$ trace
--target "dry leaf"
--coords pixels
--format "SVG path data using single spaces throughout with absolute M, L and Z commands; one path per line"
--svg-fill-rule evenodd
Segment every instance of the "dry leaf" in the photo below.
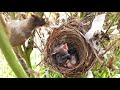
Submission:
M 107 14 L 100 14 L 102 15 L 97 15 L 94 20 L 93 20 L 91 29 L 85 34 L 85 36 L 88 40 L 92 38 L 95 32 L 99 33 L 99 32 L 103 31 L 103 26 L 105 18 L 105 15 Z

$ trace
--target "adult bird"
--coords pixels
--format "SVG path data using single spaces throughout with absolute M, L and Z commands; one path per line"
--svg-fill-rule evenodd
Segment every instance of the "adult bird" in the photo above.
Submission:
M 24 19 L 26 20 L 13 20 L 8 23 L 7 22 L 10 31 L 11 33 L 11 34 L 9 39 L 12 46 L 15 47 L 13 46 L 23 45 L 27 39 L 31 36 L 32 31 L 37 27 L 42 26 L 46 24 L 45 19 L 44 19 L 41 17 L 34 15 L 29 16 L 31 17 Z

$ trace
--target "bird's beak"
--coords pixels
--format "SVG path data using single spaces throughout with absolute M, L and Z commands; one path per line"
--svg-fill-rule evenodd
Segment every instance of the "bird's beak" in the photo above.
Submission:
M 39 26 L 35 27 L 39 30 L 41 30 L 41 26 Z

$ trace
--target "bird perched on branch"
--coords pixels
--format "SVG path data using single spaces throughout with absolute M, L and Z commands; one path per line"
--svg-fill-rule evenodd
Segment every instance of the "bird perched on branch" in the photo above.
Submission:
M 8 22 L 5 19 L 4 15 L 2 13 L 0 13 L 0 24 L 2 24 L 4 28 L 4 31 L 5 31 L 6 35 L 7 35 L 15 53 L 15 52 L 19 60 L 20 60 L 20 62 L 25 70 L 27 72 L 27 67 L 24 61 L 24 59 L 21 57 L 21 54 L 19 52 L 18 48 L 16 46 L 23 45 L 25 42 L 31 36 L 32 31 L 37 27 L 39 27 L 45 25 L 46 23 L 45 19 L 43 19 L 42 17 L 39 17 L 39 16 L 33 15 L 33 14 L 29 15 L 29 17 L 26 17 L 26 19 L 23 20 L 12 20 L 10 22 Z M 29 50 L 31 50 L 31 48 L 29 48 Z M 27 73 L 29 75 L 29 73 Z M 28 49 L 28 48 L 27 48 Z
M 16 46 L 24 44 L 25 42 L 30 36 L 32 32 L 36 27 L 45 25 L 46 24 L 45 20 L 41 17 L 39 17 L 35 15 L 31 15 L 30 17 L 24 20 L 19 21 L 21 20 L 12 20 L 9 24 L 8 22 L 8 26 L 11 32 L 10 39 L 9 39 L 11 44 L 13 45 L 11 46 Z

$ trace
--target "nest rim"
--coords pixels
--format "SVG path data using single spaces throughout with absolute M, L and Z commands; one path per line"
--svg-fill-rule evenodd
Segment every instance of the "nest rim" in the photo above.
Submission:
M 81 75 L 87 71 L 93 66 L 94 66 L 95 62 L 95 55 L 91 48 L 91 47 L 87 41 L 84 37 L 83 33 L 80 32 L 80 27 L 79 29 L 75 27 L 71 28 L 71 25 L 68 24 L 71 22 L 69 22 L 66 24 L 61 26 L 61 27 L 54 29 L 51 35 L 50 35 L 46 44 L 46 55 L 48 59 L 45 61 L 46 65 L 50 67 L 52 69 L 58 72 L 63 74 L 63 76 L 68 77 L 77 77 Z M 57 67 L 54 59 L 51 55 L 52 51 L 52 48 L 57 47 L 55 46 L 60 45 L 64 43 L 68 43 L 69 44 L 73 43 L 72 44 L 77 51 L 79 58 L 78 62 L 79 61 L 78 65 L 77 65 L 73 68 L 71 68 Z M 81 22 L 80 21 L 76 23 L 78 24 L 77 25 Z M 80 50 L 81 47 L 84 50 Z

